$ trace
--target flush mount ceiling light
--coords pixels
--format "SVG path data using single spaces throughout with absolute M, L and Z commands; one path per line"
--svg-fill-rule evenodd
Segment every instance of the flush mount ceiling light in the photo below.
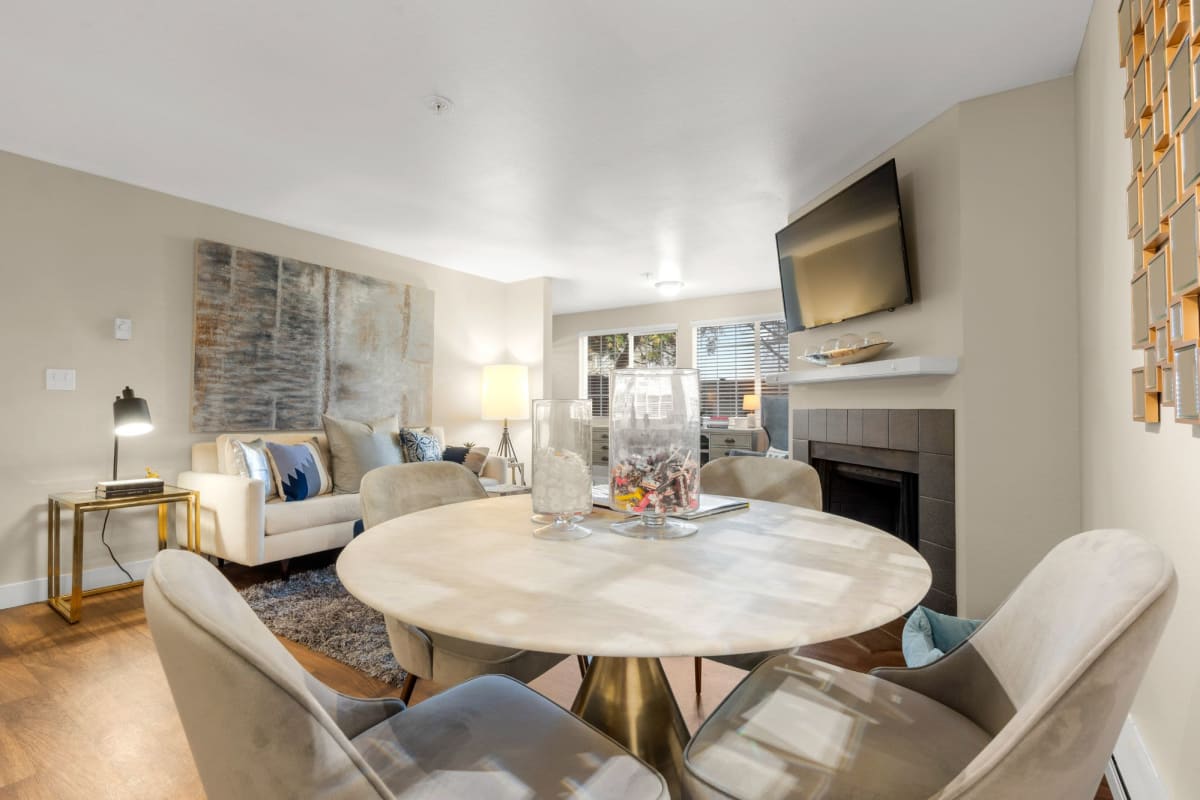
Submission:
M 429 95 L 425 100 L 425 107 L 433 114 L 439 116 L 448 114 L 452 110 L 454 105 L 453 101 L 446 97 L 438 95 Z
M 680 280 L 661 280 L 654 283 L 655 288 L 663 297 L 675 297 L 679 295 L 684 286 L 684 282 Z

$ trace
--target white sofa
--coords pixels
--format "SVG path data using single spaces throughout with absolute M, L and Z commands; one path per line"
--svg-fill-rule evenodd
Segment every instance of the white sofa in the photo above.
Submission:
M 358 493 L 337 493 L 322 495 L 297 502 L 285 502 L 277 498 L 266 501 L 266 487 L 262 481 L 237 475 L 230 450 L 234 440 L 250 441 L 257 438 L 285 444 L 302 443 L 315 437 L 332 472 L 330 453 L 324 432 L 311 432 L 221 434 L 215 441 L 197 443 L 192 446 L 190 471 L 181 473 L 177 482 L 180 487 L 198 490 L 200 494 L 201 549 L 205 553 L 248 566 L 254 566 L 344 546 L 351 541 L 356 522 L 363 517 Z M 486 486 L 505 483 L 507 465 L 504 459 L 488 455 L 479 480 Z M 186 525 L 181 518 L 176 526 L 181 544 L 185 544 Z M 445 445 L 444 430 L 435 427 L 429 430 Z

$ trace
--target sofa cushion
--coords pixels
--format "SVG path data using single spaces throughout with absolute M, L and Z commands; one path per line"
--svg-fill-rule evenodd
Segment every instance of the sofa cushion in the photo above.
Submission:
M 331 456 L 332 477 L 336 491 L 355 493 L 359 491 L 362 477 L 367 472 L 378 467 L 403 463 L 397 436 L 399 428 L 398 416 L 392 416 L 368 422 L 339 419 L 324 414 L 322 418 Z
M 303 501 L 313 497 L 331 492 L 333 487 L 321 451 L 315 440 L 290 446 L 267 441 L 266 445 L 279 495 L 287 501 Z
M 442 461 L 443 445 L 432 432 L 412 429 L 402 429 L 399 434 L 405 462 L 425 462 Z
M 250 441 L 261 438 L 265 442 L 271 442 L 281 444 L 300 444 L 315 440 L 327 466 L 330 462 L 327 440 L 323 432 L 304 431 L 298 432 L 288 432 L 270 431 L 265 432 L 230 433 L 218 435 L 215 440 L 217 467 L 215 471 L 223 474 L 236 475 L 235 463 L 232 451 L 234 441 Z
M 360 496 L 356 494 L 327 494 L 308 499 L 301 502 L 286 502 L 276 501 L 265 504 L 265 534 L 272 535 L 285 533 L 332 524 L 357 521 L 362 515 Z
M 270 464 L 269 456 L 266 450 L 265 442 L 261 438 L 246 442 L 238 440 L 233 441 L 234 468 L 239 476 L 263 481 L 265 488 L 265 497 L 269 499 L 278 495 Z

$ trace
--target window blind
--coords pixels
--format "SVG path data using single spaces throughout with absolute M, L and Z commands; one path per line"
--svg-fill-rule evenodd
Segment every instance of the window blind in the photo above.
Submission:
M 586 342 L 587 358 L 587 397 L 591 402 L 593 416 L 609 416 L 609 374 L 611 370 L 629 367 L 676 367 L 677 332 L 673 330 L 638 334 L 621 333 L 589 335 Z
M 702 416 L 736 416 L 742 414 L 742 396 L 755 393 L 756 379 L 756 355 L 757 345 L 754 322 L 701 326 L 697 328 L 696 366 L 699 372 L 701 409 Z
M 787 396 L 789 387 L 785 384 L 771 384 L 761 383 L 761 378 L 774 374 L 787 371 L 789 367 L 788 329 L 784 320 L 765 320 L 758 323 L 759 339 L 760 396 Z

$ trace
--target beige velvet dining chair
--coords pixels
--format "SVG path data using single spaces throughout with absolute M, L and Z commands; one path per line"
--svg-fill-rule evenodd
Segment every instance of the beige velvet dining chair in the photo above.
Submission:
M 700 468 L 700 484 L 702 492 L 706 493 L 774 502 L 821 511 L 823 501 L 822 490 L 818 473 L 809 464 L 799 461 L 752 456 L 729 456 L 714 459 Z M 779 651 L 771 651 L 710 657 L 715 661 L 747 670 L 751 669 Z M 702 658 L 696 657 L 694 661 L 694 682 L 696 695 L 702 693 Z
M 981 800 L 995 798 L 1091 799 L 1175 601 L 1176 578 L 1169 560 L 1155 545 L 1129 531 L 1103 530 L 1078 534 L 1057 545 L 1029 574 L 998 610 L 965 642 L 928 666 L 910 669 L 882 668 L 865 675 L 792 654 L 771 658 L 749 675 L 702 726 L 685 751 L 686 779 L 695 798 L 820 797 L 886 797 L 895 800 Z
M 422 629 L 391 617 L 385 617 L 391 648 L 399 664 L 407 673 L 402 695 L 407 702 L 418 679 L 431 680 L 443 686 L 451 686 L 476 676 L 488 674 L 503 674 L 525 682 L 535 679 L 564 659 L 564 655 L 512 649 L 465 640 Z M 454 462 L 426 462 L 384 466 L 368 472 L 363 478 L 360 490 L 363 508 L 364 527 L 368 530 L 396 517 L 439 506 L 486 498 L 487 494 L 473 472 Z M 456 532 L 447 530 L 430 534 L 452 536 Z
M 158 553 L 143 587 L 147 620 L 205 790 L 210 798 L 257 800 L 273 798 L 559 797 L 565 787 L 576 787 L 579 798 L 667 798 L 667 789 L 661 776 L 604 735 L 514 679 L 498 676 L 477 678 L 411 707 L 394 698 L 360 699 L 335 692 L 304 670 L 215 567 L 200 556 L 179 549 Z

